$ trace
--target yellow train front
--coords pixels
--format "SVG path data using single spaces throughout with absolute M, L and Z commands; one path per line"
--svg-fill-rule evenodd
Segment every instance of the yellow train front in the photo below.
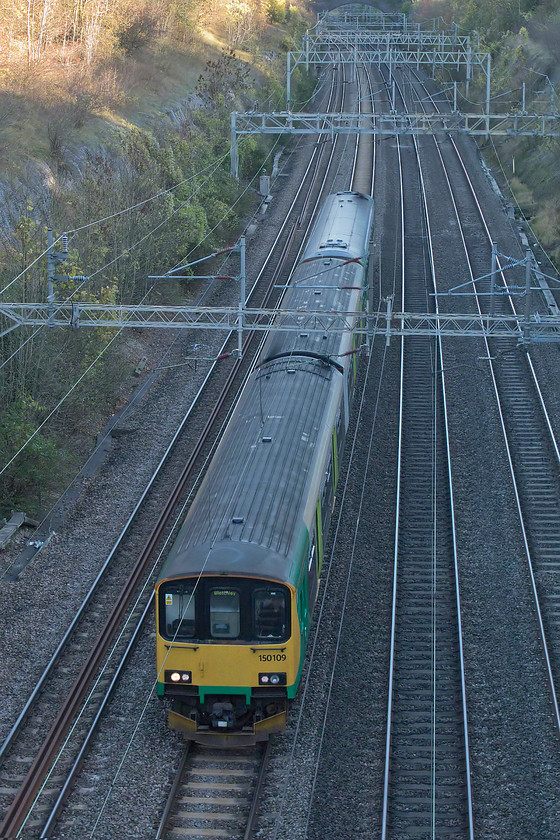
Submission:
M 253 744 L 285 728 L 288 700 L 294 696 L 301 660 L 301 639 L 297 611 L 292 604 L 295 588 L 261 579 L 210 574 L 197 578 L 166 579 L 158 584 L 158 668 L 160 672 L 159 693 L 173 699 L 173 708 L 167 713 L 170 727 L 182 732 L 190 740 L 217 745 Z M 221 553 L 220 547 L 213 547 L 214 558 Z M 226 545 L 223 549 L 226 556 L 231 547 Z
M 333 508 L 341 454 L 349 422 L 351 399 L 356 371 L 356 335 L 352 327 L 358 323 L 364 295 L 373 211 L 372 198 L 348 191 L 327 197 L 282 304 L 288 311 L 323 310 L 325 324 L 339 312 L 352 313 L 347 332 L 274 331 L 266 341 L 159 578 L 156 589 L 158 696 L 170 699 L 169 725 L 194 741 L 224 746 L 255 743 L 285 728 L 288 705 L 298 690 L 323 560 L 323 542 Z

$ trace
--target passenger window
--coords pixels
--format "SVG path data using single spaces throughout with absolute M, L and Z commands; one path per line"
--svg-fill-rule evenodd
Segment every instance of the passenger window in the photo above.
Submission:
M 239 592 L 233 590 L 213 589 L 210 594 L 210 633 L 213 638 L 224 639 L 233 639 L 238 638 L 240 630 L 240 601 Z
M 195 637 L 195 604 L 194 589 L 193 585 L 175 584 L 168 584 L 163 593 L 165 636 L 172 639 L 182 640 Z
M 254 620 L 256 635 L 258 639 L 280 639 L 286 636 L 286 605 L 284 593 L 276 589 L 259 589 L 254 591 Z

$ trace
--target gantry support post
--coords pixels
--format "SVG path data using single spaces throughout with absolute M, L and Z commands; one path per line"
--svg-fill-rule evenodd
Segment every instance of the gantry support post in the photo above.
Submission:
M 533 259 L 533 252 L 527 247 L 526 252 L 525 288 L 525 293 L 526 297 L 525 304 L 525 321 L 526 325 L 523 331 L 525 341 L 528 342 L 529 338 L 529 323 L 531 299 L 531 274 Z
M 49 306 L 49 319 L 52 327 L 52 320 L 54 313 L 54 278 L 55 262 L 52 249 L 53 247 L 53 232 L 50 227 L 48 230 L 48 242 L 47 265 L 48 284 L 47 295 L 47 302 Z
M 487 132 L 486 139 L 488 139 L 490 132 L 490 92 L 491 70 L 491 57 L 489 52 L 487 55 L 487 72 L 486 95 L 486 120 Z
M 245 319 L 246 295 L 246 266 L 245 261 L 246 257 L 245 246 L 246 241 L 244 235 L 239 240 L 240 262 L 240 305 L 238 329 L 238 354 L 240 359 L 242 355 L 243 332 Z
M 393 297 L 389 296 L 387 299 L 386 329 L 386 346 L 388 347 L 390 346 L 391 330 L 392 308 L 393 302 Z
M 231 174 L 237 181 L 239 178 L 239 167 L 238 142 L 236 128 L 236 121 L 237 113 L 232 111 L 231 116 L 231 131 L 230 154 L 230 168 Z
M 48 315 L 47 323 L 50 327 L 54 326 L 55 304 L 54 282 L 66 282 L 70 279 L 68 275 L 61 275 L 55 273 L 56 268 L 62 264 L 68 257 L 68 238 L 67 233 L 62 234 L 61 239 L 61 251 L 53 251 L 53 234 L 52 229 L 48 228 L 47 268 L 47 280 L 48 284 L 47 293 Z M 72 278 L 78 281 L 85 281 L 90 278 L 82 275 L 74 275 Z
M 495 290 L 496 282 L 497 260 L 497 246 L 494 241 L 492 244 L 491 271 L 490 292 L 490 302 L 489 315 L 493 318 L 495 307 Z

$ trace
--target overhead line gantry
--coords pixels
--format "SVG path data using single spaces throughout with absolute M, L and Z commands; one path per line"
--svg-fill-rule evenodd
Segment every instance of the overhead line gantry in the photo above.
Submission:
M 439 131 L 485 136 L 493 135 L 543 137 L 560 137 L 560 115 L 555 109 L 555 89 L 548 77 L 544 77 L 550 86 L 550 111 L 546 113 L 526 113 L 524 92 L 521 107 L 512 112 L 492 113 L 490 107 L 491 57 L 474 45 L 470 36 L 459 35 L 455 25 L 451 31 L 423 29 L 418 25 L 406 24 L 406 17 L 367 14 L 344 18 L 345 26 L 340 27 L 340 18 L 329 17 L 321 18 L 317 26 L 305 34 L 301 49 L 287 53 L 287 106 L 285 111 L 231 113 L 231 173 L 238 178 L 238 143 L 241 136 L 263 134 L 315 134 L 332 135 L 342 133 L 381 134 L 432 134 Z M 394 93 L 390 114 L 318 113 L 298 113 L 291 110 L 291 81 L 293 72 L 298 66 L 319 67 L 344 64 L 357 68 L 358 62 L 388 66 L 390 79 L 395 67 L 429 67 L 434 74 L 436 67 L 449 67 L 457 71 L 464 69 L 465 98 L 469 96 L 469 86 L 477 67 L 486 77 L 486 98 L 484 110 L 466 113 L 457 110 L 457 82 L 453 83 L 452 113 L 397 113 Z
M 55 253 L 49 239 L 49 293 L 47 303 L 0 303 L 0 315 L 4 322 L 0 337 L 22 326 L 110 327 L 216 329 L 238 332 L 239 347 L 243 330 L 275 330 L 327 332 L 352 330 L 372 338 L 382 333 L 388 342 L 392 336 L 417 335 L 472 337 L 494 336 L 515 339 L 520 347 L 541 342 L 560 342 L 560 314 L 543 274 L 537 267 L 530 252 L 522 262 L 526 265 L 526 282 L 523 288 L 495 293 L 524 295 L 524 315 L 495 316 L 491 305 L 490 315 L 392 312 L 392 300 L 386 301 L 386 310 L 375 314 L 286 311 L 247 308 L 244 294 L 244 245 L 242 241 L 232 249 L 241 253 L 241 274 L 228 279 L 240 280 L 241 297 L 238 307 L 125 306 L 78 302 L 59 303 L 54 300 L 54 280 L 63 279 L 54 273 L 57 266 L 66 259 L 67 249 Z M 554 111 L 554 89 L 551 83 L 551 111 L 547 114 L 527 114 L 523 105 L 520 113 L 489 113 L 490 57 L 473 49 L 469 39 L 453 34 L 410 28 L 404 16 L 366 13 L 344 19 L 345 29 L 340 28 L 341 20 L 321 20 L 304 42 L 304 47 L 295 60 L 306 64 L 355 63 L 365 57 L 392 67 L 431 63 L 465 65 L 469 80 L 470 68 L 487 63 L 487 108 L 485 113 L 460 113 L 456 107 L 456 88 L 453 112 L 432 114 L 398 114 L 394 107 L 386 114 L 330 113 L 297 113 L 289 110 L 273 113 L 233 113 L 231 119 L 232 144 L 231 157 L 233 175 L 238 176 L 238 136 L 250 134 L 308 134 L 331 137 L 335 134 L 432 134 L 440 132 L 490 135 L 560 136 L 560 115 Z M 546 297 L 548 315 L 532 311 L 532 290 L 540 290 Z M 162 276 L 177 280 L 177 269 Z M 360 315 L 363 326 L 357 327 L 354 320 Z M 288 80 L 295 66 L 288 63 Z

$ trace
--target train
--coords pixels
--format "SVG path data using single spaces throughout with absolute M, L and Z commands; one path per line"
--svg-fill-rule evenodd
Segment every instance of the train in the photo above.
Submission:
M 222 747 L 254 744 L 285 728 L 290 701 L 295 697 L 300 682 L 324 557 L 324 545 L 335 500 L 341 456 L 348 427 L 356 372 L 361 323 L 367 292 L 368 257 L 373 227 L 373 198 L 351 190 L 326 196 L 287 287 L 280 307 L 288 318 L 292 311 L 323 311 L 327 322 L 338 312 L 352 313 L 347 332 L 276 329 L 269 332 L 155 586 L 157 669 L 157 695 L 168 700 L 168 726 L 194 742 Z

